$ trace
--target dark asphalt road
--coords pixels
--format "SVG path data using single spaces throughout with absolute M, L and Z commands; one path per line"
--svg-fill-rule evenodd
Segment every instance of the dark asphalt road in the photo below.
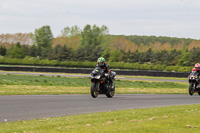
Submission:
M 196 95 L 191 96 L 187 95 L 183 95 L 151 94 L 118 94 L 112 98 L 108 98 L 104 95 L 100 95 L 96 100 L 89 95 L 31 95 L 25 96 L 27 95 L 11 96 L 0 96 L 0 122 L 5 122 L 23 120 L 37 119 L 41 118 L 50 117 L 63 116 L 81 114 L 99 112 L 119 110 L 126 109 L 145 108 L 163 106 L 175 105 L 192 104 L 200 104 L 200 96 Z

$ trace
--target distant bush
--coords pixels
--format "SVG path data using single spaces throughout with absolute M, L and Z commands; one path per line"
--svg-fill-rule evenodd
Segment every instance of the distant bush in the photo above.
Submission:
M 92 62 L 86 61 L 83 62 L 79 61 L 67 61 L 49 60 L 40 60 L 37 58 L 27 59 L 18 59 L 4 58 L 0 58 L 0 64 L 9 65 L 19 65 L 38 66 L 44 66 L 63 67 L 67 67 L 86 68 L 93 68 L 96 66 L 96 62 Z M 133 63 L 115 62 L 108 62 L 109 65 L 111 69 L 119 69 L 138 70 L 147 70 L 160 71 L 164 71 L 183 72 L 189 72 L 194 67 L 190 66 L 186 67 L 178 66 L 169 66 L 163 65 L 145 64 Z

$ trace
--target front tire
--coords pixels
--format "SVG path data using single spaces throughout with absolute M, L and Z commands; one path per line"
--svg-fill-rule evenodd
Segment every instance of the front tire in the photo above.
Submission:
M 112 90 L 107 91 L 106 95 L 108 98 L 112 98 L 114 96 L 115 92 L 115 86 L 113 82 L 113 86 Z
M 95 98 L 98 96 L 99 92 L 97 87 L 98 87 L 97 83 L 92 82 L 91 89 L 91 95 L 94 99 Z
M 191 82 L 190 81 L 189 90 L 189 94 L 192 95 L 194 94 L 195 89 L 194 86 L 195 88 L 195 83 Z

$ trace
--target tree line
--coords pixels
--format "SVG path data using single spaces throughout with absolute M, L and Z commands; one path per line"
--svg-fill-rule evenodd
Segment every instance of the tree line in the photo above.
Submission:
M 105 57 L 106 61 L 113 62 L 137 63 L 141 64 L 154 65 L 179 66 L 191 66 L 200 61 L 200 40 L 189 39 L 181 38 L 159 37 L 151 36 L 135 36 L 113 35 L 109 35 L 108 28 L 104 25 L 100 27 L 93 25 L 86 25 L 82 31 L 78 26 L 66 27 L 61 31 L 61 35 L 55 38 L 54 38 L 49 25 L 36 29 L 31 36 L 32 42 L 33 40 L 33 45 L 23 45 L 18 42 L 7 47 L 2 45 L 0 47 L 0 55 L 4 58 L 13 58 L 24 59 L 37 58 L 43 60 L 73 61 L 86 61 L 95 62 L 99 56 Z

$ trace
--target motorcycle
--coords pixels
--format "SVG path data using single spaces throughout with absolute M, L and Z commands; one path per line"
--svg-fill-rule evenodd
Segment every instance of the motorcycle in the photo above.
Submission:
M 111 82 L 109 80 L 108 76 L 111 76 L 112 80 L 114 81 L 114 76 L 115 78 L 116 73 L 113 71 L 110 72 L 110 75 L 109 75 L 103 72 L 105 71 L 100 67 L 96 67 L 90 74 L 91 80 L 91 95 L 94 99 L 95 98 L 100 94 L 105 94 L 108 98 L 112 98 L 114 96 L 115 92 L 115 85 L 113 81 L 113 84 L 111 84 Z
M 198 78 L 200 78 L 198 72 L 194 71 L 193 72 L 192 71 L 188 77 L 189 81 L 189 94 L 192 95 L 197 92 L 200 96 L 200 82 L 199 84 L 200 79 Z

